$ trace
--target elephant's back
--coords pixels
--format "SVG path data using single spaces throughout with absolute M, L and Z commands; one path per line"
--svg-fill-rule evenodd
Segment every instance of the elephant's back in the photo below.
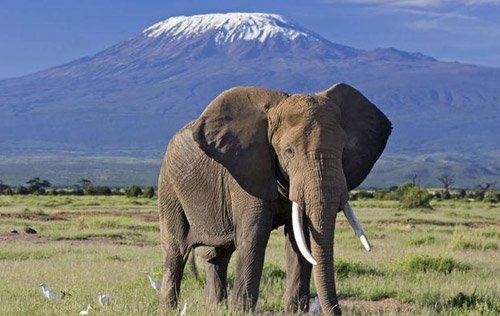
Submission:
M 226 243 L 227 235 L 232 229 L 232 219 L 228 217 L 229 201 L 223 197 L 228 195 L 228 181 L 234 181 L 225 168 L 214 160 L 207 156 L 193 139 L 191 129 L 192 121 L 174 135 L 168 145 L 162 167 L 160 179 L 167 177 L 181 204 L 191 228 L 197 232 L 201 241 L 209 237 L 214 241 L 214 233 L 220 237 L 222 243 Z

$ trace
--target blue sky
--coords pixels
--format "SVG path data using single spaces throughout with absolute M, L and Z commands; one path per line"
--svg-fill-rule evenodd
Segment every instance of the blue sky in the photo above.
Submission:
M 413 52 L 417 51 L 440 59 L 500 67 L 500 0 L 316 0 L 302 1 L 288 0 L 262 1 L 258 0 L 248 1 L 205 0 L 201 1 L 145 0 L 0 0 L 0 78 L 18 76 L 67 62 L 97 52 L 122 40 L 133 36 L 149 25 L 172 16 L 219 12 L 241 11 L 246 12 L 268 12 L 280 14 L 332 41 L 362 49 L 373 49 L 377 47 L 392 47 Z

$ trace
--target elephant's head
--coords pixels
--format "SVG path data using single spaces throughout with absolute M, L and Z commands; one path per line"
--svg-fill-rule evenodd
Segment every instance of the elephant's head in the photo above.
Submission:
M 224 92 L 211 103 L 195 123 L 193 129 L 193 138 L 208 155 L 226 167 L 241 187 L 254 196 L 270 200 L 278 198 L 278 182 L 283 186 L 293 204 L 294 234 L 304 257 L 314 264 L 313 272 L 323 311 L 333 311 L 338 308 L 333 275 L 333 239 L 336 213 L 343 208 L 360 236 L 362 231 L 347 203 L 348 191 L 358 186 L 365 178 L 384 149 L 391 130 L 391 124 L 384 114 L 355 89 L 345 84 L 338 84 L 325 91 L 315 95 L 291 94 L 254 87 L 237 87 Z M 311 238 L 311 253 L 305 243 L 300 223 L 305 213 Z

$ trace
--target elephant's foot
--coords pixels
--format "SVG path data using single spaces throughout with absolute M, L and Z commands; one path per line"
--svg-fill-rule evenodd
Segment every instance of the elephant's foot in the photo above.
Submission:
M 160 299 L 161 305 L 164 309 L 168 310 L 169 309 L 173 309 L 177 307 L 179 295 L 180 285 L 180 280 L 182 277 L 182 272 L 180 279 L 172 273 L 170 269 L 166 268 L 164 272 L 164 276 L 162 281 L 160 293 Z
M 301 296 L 285 296 L 284 300 L 285 308 L 285 312 L 288 314 L 294 314 L 299 312 L 303 313 L 307 313 L 309 309 L 309 295 L 305 295 Z
M 180 293 L 180 287 L 183 275 L 183 270 L 189 254 L 189 249 L 186 247 L 180 247 L 179 245 L 171 244 L 163 247 L 164 255 L 164 267 L 163 276 L 160 293 L 160 301 L 163 308 L 167 309 L 176 308 L 177 306 Z

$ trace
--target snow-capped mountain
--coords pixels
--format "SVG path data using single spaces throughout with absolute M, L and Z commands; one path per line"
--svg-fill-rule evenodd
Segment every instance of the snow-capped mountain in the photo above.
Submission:
M 175 130 L 200 114 L 208 102 L 223 90 L 238 85 L 257 85 L 293 92 L 315 92 L 341 81 L 354 85 L 378 105 L 394 122 L 394 130 L 388 147 L 387 162 L 397 154 L 410 156 L 438 154 L 443 158 L 449 153 L 474 155 L 474 161 L 482 162 L 481 168 L 471 167 L 469 174 L 473 182 L 484 176 L 500 176 L 498 163 L 481 155 L 498 147 L 500 96 L 500 69 L 438 61 L 422 54 L 405 52 L 392 48 L 380 48 L 368 51 L 334 43 L 278 15 L 261 13 L 227 13 L 172 17 L 146 28 L 136 35 L 92 56 L 85 57 L 63 65 L 18 78 L 0 80 L 0 151 L 12 152 L 21 146 L 28 149 L 35 142 L 89 149 L 98 154 L 102 148 L 156 148 L 161 150 Z M 414 165 L 432 178 L 434 173 L 428 169 L 443 161 L 437 158 L 428 166 L 423 158 L 422 163 Z
M 216 44 L 220 44 L 237 41 L 255 41 L 264 42 L 269 39 L 279 37 L 290 40 L 294 40 L 301 36 L 309 40 L 319 40 L 319 38 L 304 30 L 287 22 L 281 16 L 273 14 L 253 13 L 228 13 L 224 14 L 217 14 L 173 17 L 161 22 L 155 24 L 142 31 L 146 36 L 151 37 L 168 36 L 176 40 L 184 40 L 199 36 L 206 33 L 211 33 Z

